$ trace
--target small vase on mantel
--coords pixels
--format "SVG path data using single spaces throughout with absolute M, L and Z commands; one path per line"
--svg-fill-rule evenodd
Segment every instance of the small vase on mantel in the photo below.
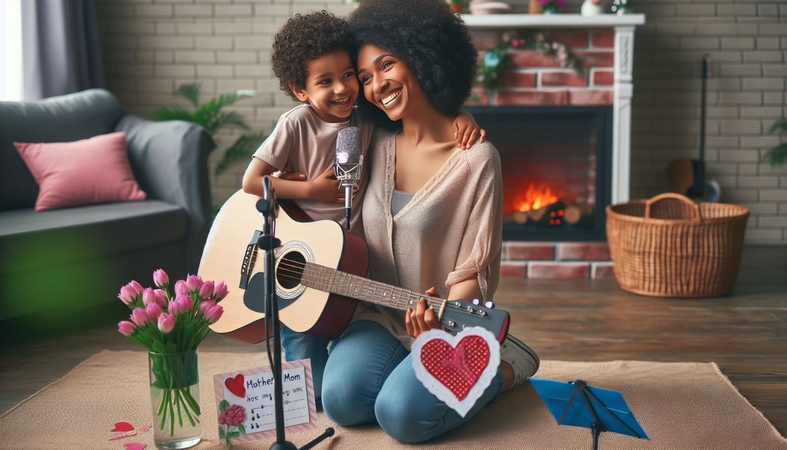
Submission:
M 542 14 L 542 10 L 538 2 L 538 0 L 530 0 L 529 2 L 528 9 L 528 13 L 531 14 Z
M 581 7 L 581 16 L 593 16 L 603 14 L 603 0 L 585 0 Z
M 487 93 L 487 106 L 495 106 L 497 102 L 497 90 L 488 90 Z

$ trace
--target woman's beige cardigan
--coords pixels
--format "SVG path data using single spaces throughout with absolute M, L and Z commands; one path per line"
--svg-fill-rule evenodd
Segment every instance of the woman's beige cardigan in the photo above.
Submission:
M 468 150 L 457 149 L 444 164 L 394 218 L 391 212 L 391 200 L 394 189 L 395 159 L 395 134 L 377 128 L 370 144 L 368 165 L 369 181 L 363 205 L 364 228 L 370 253 L 370 279 L 420 293 L 434 286 L 444 299 L 447 295 L 451 286 L 472 277 L 477 277 L 484 299 L 490 298 L 498 287 L 502 246 L 502 204 L 503 200 L 501 167 L 498 152 L 491 143 L 476 144 Z M 413 340 L 406 334 L 403 311 L 362 302 L 358 309 L 354 320 L 373 320 L 383 325 L 409 349 Z

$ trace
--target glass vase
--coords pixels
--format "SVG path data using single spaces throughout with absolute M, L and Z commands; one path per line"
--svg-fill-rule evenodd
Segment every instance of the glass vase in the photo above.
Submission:
M 201 441 L 199 394 L 198 349 L 179 353 L 163 353 L 149 352 L 149 376 L 155 447 L 161 449 L 180 449 L 192 447 Z

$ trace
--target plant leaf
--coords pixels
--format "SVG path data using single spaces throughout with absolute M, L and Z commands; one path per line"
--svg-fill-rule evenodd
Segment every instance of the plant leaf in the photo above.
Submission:
M 223 440 L 226 438 L 224 428 L 221 424 L 219 427 L 219 437 L 222 441 Z
M 150 117 L 152 121 L 158 121 L 181 120 L 196 123 L 193 114 L 181 106 L 173 105 L 162 106 L 153 111 Z
M 239 424 L 238 427 L 239 430 L 241 434 L 246 435 L 244 434 L 248 434 L 247 433 L 243 424 Z
M 770 163 L 774 166 L 783 165 L 787 159 L 787 142 L 779 145 L 770 149 L 766 152 L 765 156 L 770 159 Z
M 172 94 L 175 96 L 184 98 L 190 101 L 196 109 L 199 105 L 199 98 L 201 93 L 201 89 L 202 83 L 199 81 L 192 83 L 188 83 L 180 85 L 177 90 Z
M 781 134 L 785 132 L 787 132 L 787 118 L 782 118 L 775 121 L 770 128 L 768 132 L 769 134 L 773 134 L 778 131 L 780 135 Z
M 251 129 L 245 122 L 243 118 L 239 113 L 232 111 L 233 112 L 220 113 L 213 117 L 209 125 L 216 129 L 220 129 L 224 128 L 228 126 L 235 126 L 247 131 Z
M 224 400 L 222 400 L 219 405 L 219 410 L 222 411 L 226 410 L 230 405 L 228 401 Z
M 239 435 L 241 434 L 237 431 L 232 431 L 234 432 L 229 433 L 228 438 L 232 439 L 233 438 L 241 436 Z

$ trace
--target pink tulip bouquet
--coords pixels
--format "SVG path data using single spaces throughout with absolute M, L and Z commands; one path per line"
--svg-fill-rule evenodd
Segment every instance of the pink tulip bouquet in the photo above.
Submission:
M 150 360 L 151 393 L 161 396 L 160 401 L 155 401 L 153 406 L 156 431 L 164 430 L 167 425 L 172 436 L 176 431 L 176 420 L 181 428 L 185 419 L 194 428 L 199 422 L 200 409 L 197 389 L 196 400 L 191 388 L 198 385 L 197 348 L 210 331 L 209 326 L 219 320 L 224 310 L 218 303 L 229 293 L 225 282 L 203 281 L 198 275 L 190 275 L 184 280 L 177 280 L 174 285 L 174 295 L 170 290 L 170 281 L 168 275 L 161 268 L 152 273 L 156 289 L 149 287 L 143 288 L 137 281 L 131 281 L 120 289 L 118 298 L 131 309 L 130 319 L 119 322 L 118 331 L 149 350 Z

